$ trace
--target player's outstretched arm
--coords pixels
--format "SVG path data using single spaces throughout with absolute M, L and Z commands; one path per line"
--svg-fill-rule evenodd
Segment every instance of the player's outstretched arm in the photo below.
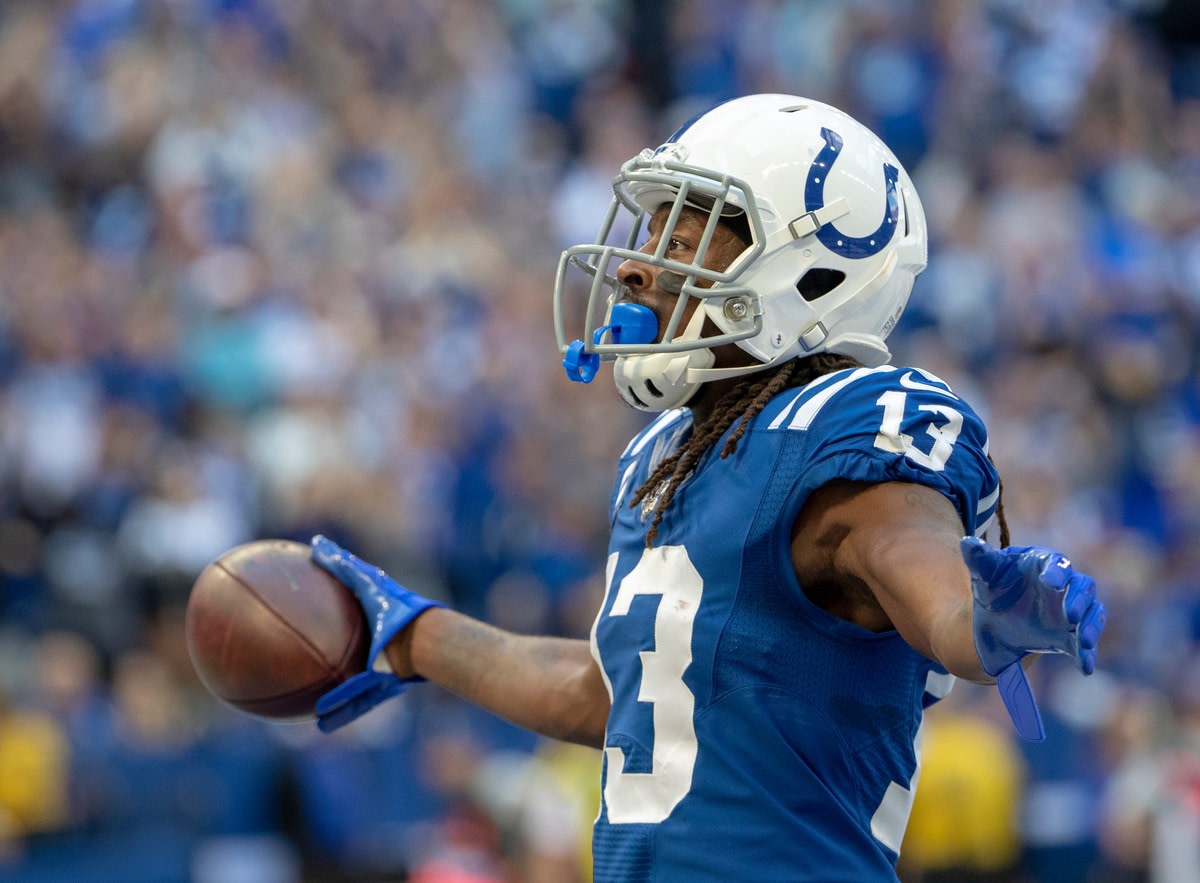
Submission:
M 607 689 L 586 640 L 518 635 L 507 632 L 454 611 L 445 609 L 432 612 L 388 648 L 388 658 L 433 682 L 519 726 L 556 739 L 602 748 L 610 701 Z
M 894 482 L 873 485 L 837 484 L 819 489 L 798 521 L 792 548 L 802 585 L 806 579 L 865 586 L 878 606 L 879 619 L 871 620 L 869 604 L 859 623 L 878 629 L 893 626 L 916 650 L 939 662 L 954 675 L 984 684 L 995 680 L 1021 736 L 1041 739 L 1041 723 L 1020 663 L 1029 653 L 1069 653 L 1086 675 L 1094 669 L 1098 641 L 1104 626 L 1104 610 L 1091 579 L 1072 570 L 1064 557 L 1049 550 L 1027 547 L 997 550 L 973 538 L 962 539 L 962 525 L 951 503 L 938 492 L 919 485 Z
M 365 562 L 320 535 L 312 543 L 313 560 L 350 588 L 362 605 L 373 634 L 367 669 L 323 696 L 317 706 L 319 727 L 327 733 L 347 724 L 416 681 L 430 680 L 514 723 L 550 737 L 597 746 L 602 745 L 610 698 L 586 641 L 510 634 L 448 609 L 405 588 L 379 568 Z
M 836 482 L 823 486 L 810 497 L 794 529 L 793 556 L 800 582 L 806 589 L 821 584 L 839 586 L 841 595 L 858 598 L 859 604 L 851 611 L 832 611 L 877 632 L 894 627 L 916 651 L 942 664 L 951 674 L 974 682 L 991 683 L 976 652 L 972 635 L 972 602 L 970 578 L 958 547 L 964 528 L 952 504 L 940 493 L 924 486 L 898 482 L 871 484 Z

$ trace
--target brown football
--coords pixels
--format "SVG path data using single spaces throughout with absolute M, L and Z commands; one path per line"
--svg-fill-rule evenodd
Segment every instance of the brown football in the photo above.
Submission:
M 369 645 L 368 625 L 361 608 L 349 590 L 313 562 L 307 545 L 285 540 L 261 540 L 234 548 L 208 565 L 196 579 L 187 603 L 185 626 L 188 651 L 200 680 L 213 695 L 241 711 L 276 720 L 301 720 L 314 718 L 316 700 L 325 692 L 365 668 Z

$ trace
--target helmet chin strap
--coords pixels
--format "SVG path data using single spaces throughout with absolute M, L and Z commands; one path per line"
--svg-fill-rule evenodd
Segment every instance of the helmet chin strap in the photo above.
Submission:
M 751 365 L 723 368 L 699 367 L 688 368 L 687 381 L 697 384 L 743 376 L 762 371 L 772 368 L 797 357 L 798 353 L 794 348 L 786 351 L 767 362 L 759 362 Z

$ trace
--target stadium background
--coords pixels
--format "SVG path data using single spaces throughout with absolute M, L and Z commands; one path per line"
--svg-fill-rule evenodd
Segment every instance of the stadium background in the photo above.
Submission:
M 1061 546 L 1102 583 L 1111 612 L 1099 673 L 1088 681 L 1051 660 L 1035 669 L 1050 738 L 1042 746 L 1016 744 L 991 691 L 963 686 L 931 722 L 926 776 L 906 851 L 905 879 L 1072 881 L 1200 880 L 1200 4 L 1186 0 L 807 0 L 5 0 L 0 5 L 0 880 L 394 880 L 567 880 L 586 872 L 586 828 L 595 804 L 595 754 L 543 744 L 426 686 L 332 738 L 307 725 L 269 726 L 215 706 L 194 682 L 181 640 L 181 611 L 192 576 L 217 553 L 250 538 L 328 533 L 422 590 L 511 629 L 585 635 L 597 601 L 613 460 L 640 420 L 607 389 L 570 388 L 558 367 L 549 325 L 553 267 L 562 246 L 592 239 L 616 165 L 707 104 L 745 91 L 790 90 L 841 105 L 882 134 L 913 173 L 930 215 L 931 263 L 894 338 L 899 360 L 925 365 L 985 409 L 1015 540 Z

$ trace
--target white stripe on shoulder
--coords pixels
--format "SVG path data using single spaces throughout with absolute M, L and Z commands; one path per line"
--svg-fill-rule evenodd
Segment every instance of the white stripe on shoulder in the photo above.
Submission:
M 617 494 L 614 501 L 613 510 L 610 514 L 610 518 L 614 518 L 624 502 L 625 496 L 629 489 L 632 478 L 638 466 L 638 461 L 635 459 L 629 463 L 621 477 Z
M 984 513 L 994 506 L 999 498 L 1000 490 L 998 485 L 996 490 L 979 501 L 976 514 L 979 515 Z
M 794 430 L 807 430 L 819 412 L 830 399 L 847 386 L 855 381 L 872 374 L 895 371 L 895 367 L 886 365 L 875 368 L 857 368 L 848 375 L 825 387 L 807 399 L 796 411 L 787 428 Z M 811 384 L 804 389 L 805 394 L 813 389 Z
M 639 454 L 651 440 L 662 433 L 666 429 L 679 420 L 688 412 L 683 407 L 671 410 L 665 411 L 656 418 L 631 441 L 623 453 L 622 457 Z
M 769 425 L 769 429 L 778 429 L 786 421 L 795 405 L 803 398 L 815 390 L 825 385 L 845 372 L 853 370 L 848 368 L 821 376 L 795 391 L 791 400 L 772 421 Z
M 996 521 L 998 516 L 998 506 L 1000 494 L 1000 489 L 998 485 L 996 490 L 979 501 L 976 513 L 977 526 L 975 532 L 977 538 L 983 539 Z

